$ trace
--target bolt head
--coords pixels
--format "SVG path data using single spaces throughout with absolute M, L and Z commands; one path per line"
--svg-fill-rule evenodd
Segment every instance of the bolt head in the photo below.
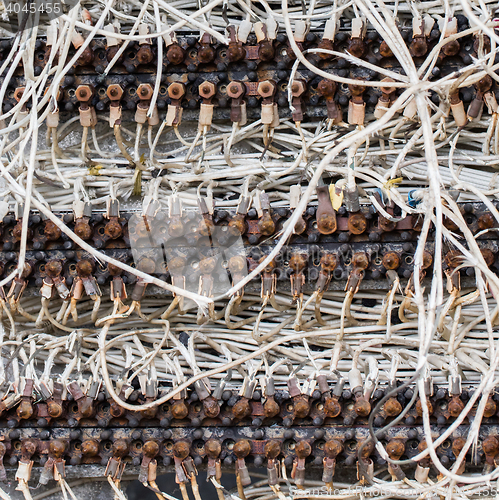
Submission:
M 14 97 L 17 102 L 19 102 L 20 101 L 25 90 L 25 87 L 17 87 L 14 93 Z
M 118 84 L 111 84 L 113 85 L 109 85 L 106 91 L 107 96 L 110 100 L 115 101 L 120 100 L 124 92 L 123 88 Z
M 258 85 L 257 91 L 259 95 L 263 98 L 268 98 L 273 96 L 275 92 L 276 88 L 274 83 L 269 80 L 261 81 Z
M 243 83 L 234 81 L 229 84 L 227 88 L 227 95 L 231 98 L 237 98 L 241 97 L 244 93 L 245 91 L 245 87 Z
M 212 82 L 206 81 L 199 85 L 199 95 L 203 98 L 207 99 L 213 97 L 216 92 L 216 88 L 215 86 Z
M 153 93 L 153 89 L 151 85 L 149 84 L 140 84 L 137 89 L 137 94 L 141 100 L 150 100 L 152 97 Z
M 83 102 L 88 102 L 91 98 L 93 94 L 93 90 L 90 85 L 79 85 L 76 90 L 75 94 L 78 101 Z
M 299 97 L 304 94 L 306 90 L 306 86 L 304 81 L 300 80 L 295 80 L 297 81 L 294 81 L 291 88 L 292 96 L 295 97 Z
M 185 95 L 185 87 L 182 83 L 176 82 L 175 82 L 170 84 L 168 88 L 168 94 L 171 99 L 179 99 Z

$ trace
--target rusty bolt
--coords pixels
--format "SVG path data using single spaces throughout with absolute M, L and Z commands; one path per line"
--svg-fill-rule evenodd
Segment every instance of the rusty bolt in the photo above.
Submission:
M 341 441 L 334 439 L 327 441 L 325 444 L 324 450 L 325 454 L 328 458 L 334 459 L 335 458 L 341 453 L 343 449 L 343 445 Z
M 156 265 L 154 260 L 150 258 L 146 257 L 143 257 L 138 263 L 137 268 L 141 271 L 148 274 L 151 274 L 155 272 Z
M 48 276 L 52 278 L 56 277 L 60 275 L 63 269 L 61 261 L 52 259 L 54 260 L 52 260 L 48 261 L 45 267 L 45 270 Z
M 152 98 L 153 94 L 153 89 L 151 85 L 149 84 L 140 84 L 137 89 L 137 96 L 138 94 L 140 100 L 149 100 Z
M 308 257 L 307 255 L 302 253 L 296 252 L 297 253 L 293 253 L 289 262 L 289 267 L 296 273 L 298 273 L 302 271 L 305 267 L 307 265 Z
M 369 402 L 362 398 L 355 402 L 354 409 L 358 416 L 363 417 L 364 417 L 368 416 L 371 410 L 371 406 Z
M 325 402 L 324 410 L 327 417 L 334 418 L 338 416 L 341 412 L 341 406 L 337 399 L 336 398 L 328 397 Z
M 299 97 L 304 94 L 306 90 L 306 86 L 304 81 L 302 80 L 295 80 L 292 85 L 291 88 L 291 92 L 293 97 Z
M 153 52 L 152 54 L 151 46 L 148 44 L 142 44 L 136 54 L 136 58 L 139 64 L 148 64 L 152 61 L 153 57 Z
M 478 91 L 482 94 L 490 90 L 492 86 L 492 78 L 488 75 L 486 75 L 475 84 Z
M 119 418 L 125 415 L 126 411 L 123 407 L 117 404 L 114 400 L 110 402 L 110 413 L 113 418 Z
M 184 50 L 177 44 L 173 44 L 168 47 L 168 49 L 166 55 L 167 60 L 171 63 L 175 65 L 177 65 L 181 64 L 184 58 Z
M 86 240 L 90 239 L 92 235 L 92 230 L 89 224 L 88 225 L 88 221 L 80 219 L 75 223 L 74 230 L 75 234 L 81 238 L 81 239 Z
M 250 415 L 251 413 L 251 408 L 247 399 L 246 398 L 242 398 L 238 401 L 237 401 L 235 405 L 233 406 L 232 411 L 234 418 L 238 419 L 242 419 Z
M 389 95 L 395 92 L 396 91 L 396 87 L 381 87 L 381 92 L 386 95 Z M 380 80 L 384 83 L 389 83 L 394 82 L 394 80 L 388 77 L 387 77 Z
M 262 40 L 259 45 L 258 50 L 258 57 L 259 57 L 261 61 L 271 61 L 275 56 L 275 51 L 271 41 L 269 40 Z
M 366 47 L 364 42 L 359 38 L 351 38 L 348 44 L 348 48 L 347 49 L 349 53 L 355 57 L 360 58 L 364 55 Z
M 482 230 L 488 229 L 493 227 L 495 223 L 495 219 L 493 215 L 489 212 L 486 213 L 482 214 L 478 219 L 478 227 L 481 231 Z
M 14 93 L 14 97 L 17 102 L 19 102 L 21 99 L 25 90 L 25 87 L 17 87 Z
M 83 102 L 87 102 L 91 99 L 93 94 L 93 90 L 90 85 L 79 85 L 76 90 L 75 94 L 78 101 Z
M 48 240 L 53 241 L 58 240 L 61 236 L 61 231 L 57 225 L 53 222 L 49 220 L 47 220 L 44 225 L 44 234 L 47 238 Z
M 237 255 L 230 258 L 228 263 L 228 267 L 231 273 L 236 274 L 236 273 L 240 273 L 246 270 L 247 265 L 246 258 L 240 255 Z
M 366 269 L 369 265 L 369 259 L 366 253 L 364 252 L 355 252 L 352 259 L 352 264 L 354 268 Z
M 106 236 L 107 236 L 112 239 L 116 239 L 121 237 L 122 233 L 122 227 L 120 223 L 118 222 L 117 218 L 113 218 L 107 222 L 104 229 Z
M 180 217 L 173 217 L 169 226 L 168 231 L 169 235 L 175 238 L 178 237 L 182 236 L 184 232 L 184 225 L 181 220 Z
M 93 457 L 98 455 L 99 453 L 99 447 L 98 442 L 92 439 L 90 440 L 86 440 L 82 442 L 81 449 L 82 454 L 89 457 Z
M 33 440 L 28 439 L 22 441 L 22 446 L 21 451 L 22 457 L 28 460 L 29 460 L 32 455 L 36 452 L 37 446 L 36 442 Z
M 29 262 L 26 262 L 21 276 L 22 279 L 27 279 L 30 274 L 32 273 L 33 269 L 33 268 Z
M 59 86 L 56 97 L 56 101 L 60 101 L 62 95 L 61 92 L 60 88 Z M 44 92 L 44 96 L 45 96 L 49 89 L 47 87 Z
M 77 61 L 79 65 L 84 66 L 88 65 L 92 62 L 94 58 L 94 54 L 92 49 L 89 45 L 88 47 L 84 49 L 84 50 L 79 57 Z
M 114 265 L 115 264 L 108 263 L 107 268 L 108 271 L 111 276 L 119 276 L 122 274 L 123 270 L 120 268 Z
M 460 453 L 464 446 L 466 441 L 464 438 L 460 437 L 453 439 L 452 446 L 452 451 L 456 458 Z
M 387 416 L 392 417 L 396 416 L 400 414 L 402 410 L 402 406 L 396 398 L 390 398 L 384 405 L 384 409 Z
M 189 443 L 185 441 L 178 441 L 178 442 L 174 444 L 173 451 L 174 456 L 182 460 L 184 460 L 189 454 Z
M 107 87 L 106 93 L 108 97 L 111 101 L 116 101 L 120 100 L 124 92 L 123 88 L 118 84 L 112 84 Z
M 367 228 L 367 221 L 365 217 L 362 213 L 356 213 L 350 215 L 348 219 L 348 229 L 351 233 L 355 235 L 362 234 Z
M 414 37 L 410 45 L 409 50 L 412 57 L 423 57 L 426 53 L 428 49 L 427 43 L 425 37 L 423 37 L 417 36 L 419 37 Z
M 489 436 L 483 440 L 482 444 L 482 448 L 486 456 L 490 457 L 492 458 L 496 456 L 499 450 L 499 441 L 497 437 L 495 436 Z
M 337 227 L 336 218 L 332 214 L 328 213 L 322 213 L 317 221 L 317 227 L 318 231 L 322 234 L 330 234 L 335 231 Z
M 185 258 L 181 257 L 173 257 L 169 262 L 169 267 L 170 271 L 175 272 L 181 272 L 186 264 L 186 262 Z
M 415 408 L 418 415 L 420 418 L 423 414 L 423 412 L 421 400 L 418 400 Z M 428 414 L 429 412 L 430 416 L 433 412 L 433 407 L 430 401 L 427 399 Z
M 271 236 L 275 231 L 275 225 L 274 221 L 271 216 L 269 212 L 264 212 L 264 213 L 261 219 L 259 220 L 258 225 L 261 234 L 265 236 Z
M 271 273 L 274 271 L 275 267 L 276 266 L 275 261 L 272 261 L 268 263 L 264 270 L 265 273 Z M 260 263 L 262 263 L 265 259 L 268 256 L 262 256 L 259 262 Z
M 393 52 L 385 41 L 382 41 L 379 48 L 379 52 L 382 57 L 387 57 L 385 58 L 393 57 Z
M 118 457 L 123 457 L 127 455 L 129 451 L 129 449 L 127 441 L 123 439 L 118 439 L 113 443 L 112 448 L 112 452 L 113 456 Z
M 295 449 L 296 456 L 301 459 L 307 458 L 311 453 L 312 449 L 310 445 L 307 441 L 303 440 L 301 440 L 296 444 Z
M 20 419 L 28 419 L 33 415 L 34 411 L 30 401 L 26 400 L 22 400 L 17 409 L 17 414 Z
M 279 414 L 280 412 L 280 407 L 276 401 L 272 398 L 266 400 L 264 404 L 264 409 L 265 417 L 268 418 L 272 418 Z
M 211 274 L 214 270 L 216 266 L 216 259 L 213 257 L 207 257 L 199 261 L 199 269 L 202 274 Z
M 430 252 L 426 251 L 424 251 L 423 254 L 423 263 L 422 268 L 425 269 L 429 268 L 432 264 L 433 260 L 433 257 Z
M 486 263 L 489 267 L 493 265 L 495 261 L 495 255 L 493 251 L 485 248 L 480 250 L 484 259 Z
M 241 97 L 245 92 L 245 87 L 243 83 L 235 81 L 233 81 L 228 85 L 227 90 L 227 94 L 230 98 L 234 98 L 235 99 Z
M 294 405 L 294 414 L 295 418 L 299 418 L 303 419 L 304 418 L 308 415 L 310 410 L 310 406 L 308 402 L 308 398 L 306 396 L 304 397 L 300 397 L 296 398 Z
M 199 94 L 202 98 L 207 99 L 208 99 L 214 96 L 216 92 L 216 87 L 212 82 L 206 81 L 199 85 Z
M 49 447 L 49 452 L 53 457 L 57 459 L 62 458 L 65 452 L 66 448 L 66 443 L 63 441 L 58 439 L 54 439 L 56 440 L 51 441 Z
M 154 458 L 159 452 L 159 446 L 157 442 L 152 440 L 150 440 L 145 442 L 143 447 L 142 450 L 145 456 L 149 458 Z
M 220 411 L 220 405 L 219 407 L 217 400 L 213 397 L 211 396 L 203 400 L 203 406 L 205 415 L 209 418 L 215 418 L 219 415 Z
M 264 453 L 267 458 L 272 460 L 277 458 L 281 452 L 281 445 L 279 441 L 275 440 L 271 440 L 266 443 L 266 444 L 264 448 Z
M 47 410 L 49 414 L 52 418 L 58 418 L 62 416 L 63 410 L 62 405 L 54 401 L 48 401 L 47 404 Z
M 251 452 L 251 443 L 247 440 L 243 439 L 235 443 L 233 450 L 234 453 L 238 459 L 242 459 L 249 455 Z
M 383 257 L 382 261 L 382 265 L 388 270 L 393 270 L 397 269 L 400 265 L 400 259 L 399 255 L 395 252 L 387 252 Z
M 246 53 L 243 47 L 236 44 L 230 43 L 227 52 L 227 57 L 230 62 L 235 62 L 240 60 L 244 58 L 246 54 Z
M 462 400 L 461 400 L 459 396 L 455 395 L 455 397 L 454 395 L 449 403 L 448 408 L 448 409 L 451 416 L 455 418 L 458 417 L 463 410 L 464 408 L 464 404 Z
M 94 269 L 93 263 L 89 260 L 88 259 L 84 259 L 77 262 L 76 267 L 77 274 L 81 277 L 87 277 L 91 275 Z
M 370 456 L 374 449 L 374 445 L 372 441 L 368 441 L 362 449 L 361 458 L 366 459 Z M 364 443 L 360 442 L 358 444 L 360 450 L 360 446 Z
M 402 455 L 403 455 L 405 451 L 405 447 L 404 443 L 400 440 L 396 439 L 392 439 L 394 440 L 389 441 L 386 447 L 386 450 L 389 457 L 393 460 L 399 460 Z
M 336 254 L 331 253 L 327 252 L 329 253 L 324 253 L 321 258 L 320 263 L 323 270 L 327 272 L 333 272 L 337 266 L 338 262 L 338 259 Z
M 201 46 L 198 51 L 198 58 L 200 63 L 207 64 L 214 60 L 216 53 L 215 55 L 215 50 L 208 44 L 201 44 Z
M 245 219 L 243 214 L 236 214 L 229 222 L 229 228 L 233 228 L 231 232 L 236 236 L 239 234 L 243 234 L 246 232 L 247 226 Z
M 188 414 L 189 411 L 187 406 L 183 400 L 179 400 L 181 401 L 177 401 L 171 406 L 171 411 L 173 418 L 180 420 L 186 418 Z
M 448 42 L 443 46 L 442 51 L 445 55 L 450 57 L 454 56 L 458 54 L 460 50 L 460 44 L 457 40 L 453 40 Z
M 324 79 L 319 82 L 319 83 L 317 87 L 317 91 L 323 96 L 327 98 L 333 98 L 336 92 L 337 87 L 336 86 L 335 82 L 334 82 L 330 80 Z
M 215 439 L 209 439 L 205 444 L 205 450 L 208 457 L 214 459 L 218 458 L 221 452 L 221 445 L 219 441 Z
M 366 87 L 364 85 L 360 85 L 350 84 L 348 86 L 352 96 L 360 96 L 366 91 Z
M 485 406 L 484 412 L 484 416 L 488 418 L 492 417 L 496 412 L 498 407 L 490 395 Z
M 257 91 L 259 95 L 263 98 L 269 98 L 273 96 L 276 90 L 276 86 L 275 85 L 272 81 L 268 80 L 264 80 L 258 84 Z

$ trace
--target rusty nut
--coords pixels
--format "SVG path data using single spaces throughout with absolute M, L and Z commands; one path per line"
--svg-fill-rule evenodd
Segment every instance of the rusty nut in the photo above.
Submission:
M 229 84 L 227 88 L 227 95 L 231 98 L 235 99 L 240 97 L 244 95 L 245 91 L 245 87 L 243 83 L 234 81 Z
M 176 82 L 170 84 L 168 88 L 168 94 L 171 99 L 178 99 L 182 98 L 185 94 L 185 87 L 182 83 Z
M 17 102 L 19 102 L 21 99 L 25 90 L 25 87 L 17 87 L 14 93 L 14 97 Z
M 87 102 L 91 99 L 93 94 L 93 90 L 90 85 L 79 85 L 76 90 L 75 95 L 78 101 L 83 102 Z
M 292 84 L 291 88 L 292 96 L 295 97 L 299 97 L 304 94 L 306 90 L 306 86 L 304 81 L 300 80 L 295 80 Z
M 56 101 L 60 101 L 61 97 L 62 96 L 60 87 L 59 86 L 56 97 Z M 44 96 L 46 95 L 49 90 L 49 88 L 46 88 L 44 91 Z
M 108 97 L 111 101 L 116 101 L 120 100 L 124 92 L 122 88 L 119 84 L 112 84 L 107 87 L 106 93 Z
M 140 84 L 137 89 L 137 96 L 138 94 L 140 100 L 149 100 L 152 98 L 153 94 L 153 89 L 151 85 L 149 84 Z
M 263 98 L 268 98 L 273 96 L 275 92 L 276 88 L 275 84 L 271 81 L 270 80 L 261 81 L 258 85 L 257 91 L 259 95 Z
M 201 84 L 198 86 L 200 98 L 201 97 L 205 99 L 208 99 L 214 96 L 216 92 L 216 87 L 212 82 L 206 81 Z
M 381 92 L 386 95 L 389 95 L 396 91 L 396 87 L 381 87 Z M 380 80 L 384 83 L 390 83 L 394 82 L 394 80 L 388 77 L 387 77 Z

